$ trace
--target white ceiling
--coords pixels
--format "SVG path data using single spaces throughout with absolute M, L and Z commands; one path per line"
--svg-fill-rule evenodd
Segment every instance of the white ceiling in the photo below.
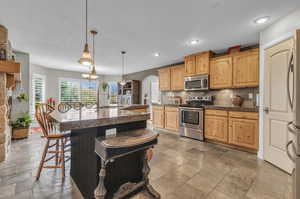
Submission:
M 300 0 L 126 0 L 89 0 L 89 28 L 96 28 L 100 33 L 96 41 L 96 54 L 97 72 L 103 74 L 121 74 L 121 50 L 127 50 L 125 73 L 135 72 L 181 61 L 185 55 L 210 49 L 215 50 L 225 49 L 230 46 L 242 44 L 253 44 L 258 43 L 260 31 L 273 22 L 286 15 L 300 6 Z M 59 69 L 77 71 L 86 71 L 87 67 L 79 65 L 77 61 L 81 55 L 83 47 L 84 7 L 84 0 L 1 0 L 0 7 L 0 23 L 6 26 L 9 30 L 9 37 L 12 42 L 14 49 L 30 53 L 32 63 Z M 266 15 L 271 16 L 271 20 L 267 24 L 261 25 L 254 24 L 253 20 L 258 17 Z M 192 47 L 185 43 L 192 39 L 197 39 L 201 41 L 199 45 Z M 159 52 L 161 56 L 157 57 L 152 56 L 154 52 Z

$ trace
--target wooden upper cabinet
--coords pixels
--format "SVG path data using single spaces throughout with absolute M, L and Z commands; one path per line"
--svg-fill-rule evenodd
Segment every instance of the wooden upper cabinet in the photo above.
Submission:
M 212 56 L 212 52 L 210 51 L 206 51 L 208 52 L 204 52 L 189 56 L 185 57 L 185 76 L 189 76 L 200 75 L 209 74 L 209 70 L 210 58 Z
M 185 76 L 191 76 L 195 75 L 196 71 L 196 57 L 193 55 L 189 56 L 186 56 L 185 59 Z
M 196 75 L 202 75 L 209 74 L 210 58 L 212 56 L 212 52 L 211 51 L 207 51 L 207 52 L 200 53 L 194 56 L 196 57 L 195 60 Z
M 167 91 L 171 90 L 171 70 L 170 68 L 167 68 L 159 70 L 159 86 L 161 91 Z
M 233 58 L 233 87 L 255 87 L 259 85 L 259 51 L 258 49 L 255 49 L 239 53 L 238 55 L 234 55 Z
M 214 58 L 210 63 L 210 87 L 213 88 L 217 89 L 220 88 L 228 88 L 232 87 L 232 72 L 233 68 L 232 61 L 232 57 L 222 57 L 220 58 Z
M 184 90 L 184 82 L 185 66 L 183 65 L 179 65 L 177 66 L 171 67 L 171 90 L 173 91 L 177 91 Z

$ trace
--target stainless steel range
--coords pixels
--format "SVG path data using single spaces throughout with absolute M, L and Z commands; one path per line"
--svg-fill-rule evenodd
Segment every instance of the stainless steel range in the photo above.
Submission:
M 213 104 L 213 96 L 204 96 L 198 97 L 191 97 L 187 100 L 187 104 L 180 105 L 179 109 L 180 115 L 179 113 L 180 121 L 180 136 L 182 136 L 200 140 L 203 141 L 204 139 L 204 105 L 209 105 Z

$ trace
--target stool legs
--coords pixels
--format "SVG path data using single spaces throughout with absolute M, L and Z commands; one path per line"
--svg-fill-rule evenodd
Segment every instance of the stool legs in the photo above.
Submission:
M 61 164 L 62 169 L 61 167 L 62 177 L 62 181 L 64 181 L 65 177 L 65 152 L 64 150 L 65 146 L 64 139 L 61 139 L 61 162 L 62 166 Z
M 147 151 L 144 152 L 143 167 L 143 180 L 145 183 L 145 189 L 153 199 L 160 199 L 160 195 L 152 186 L 151 184 L 150 186 L 149 179 L 150 168 L 148 162 L 148 158 Z
M 36 178 L 36 180 L 39 180 L 40 176 L 44 163 L 48 150 L 49 146 L 49 140 L 47 140 L 42 156 L 39 166 Z
M 104 199 L 107 192 L 107 191 L 105 187 L 104 182 L 106 175 L 106 162 L 102 160 L 101 161 L 101 167 L 99 175 L 99 182 L 97 187 L 94 192 L 95 199 Z
M 55 161 L 55 165 L 58 166 L 59 162 L 59 140 L 57 140 L 56 143 L 56 154 Z

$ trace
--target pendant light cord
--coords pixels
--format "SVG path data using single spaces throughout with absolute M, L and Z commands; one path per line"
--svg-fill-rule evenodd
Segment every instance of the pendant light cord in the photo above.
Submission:
M 86 14 L 85 12 L 86 16 L 85 30 L 86 36 L 85 34 L 86 40 L 86 45 L 88 42 L 88 35 L 87 37 L 88 33 L 88 0 L 86 0 Z
M 93 64 L 95 68 L 95 34 L 97 33 L 93 33 Z
M 124 58 L 125 52 L 122 52 L 122 78 L 123 80 L 124 72 Z

